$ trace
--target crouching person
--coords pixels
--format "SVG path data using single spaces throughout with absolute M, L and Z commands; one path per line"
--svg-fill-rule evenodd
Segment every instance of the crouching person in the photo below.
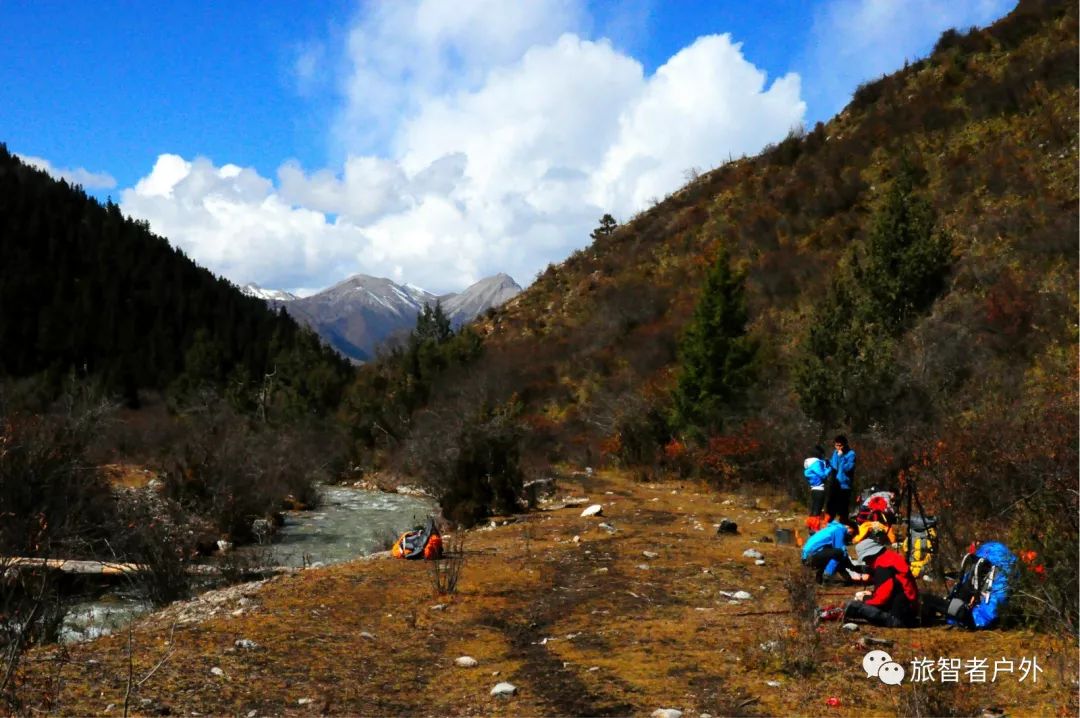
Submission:
M 855 569 L 846 550 L 846 546 L 855 530 L 835 519 L 808 538 L 802 548 L 802 563 L 816 570 L 816 579 L 820 584 L 824 579 L 833 577 L 838 569 L 841 571 L 840 576 L 845 583 L 851 583 Z
M 856 554 L 866 564 L 870 572 L 873 590 L 856 592 L 856 599 L 845 604 L 844 620 L 864 620 L 874 625 L 893 628 L 916 626 L 918 614 L 918 588 L 907 563 L 899 553 L 872 539 L 865 539 L 856 544 Z

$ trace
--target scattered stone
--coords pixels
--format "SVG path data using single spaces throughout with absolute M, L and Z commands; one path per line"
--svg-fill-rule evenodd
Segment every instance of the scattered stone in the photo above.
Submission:
M 364 631 L 359 634 L 361 638 L 363 638 L 369 640 L 375 640 L 376 637 L 372 634 L 368 632 Z
M 712 714 L 706 713 L 701 713 L 700 715 L 699 713 L 699 718 L 713 718 Z
M 296 702 L 301 706 L 310 704 L 314 702 L 314 699 L 308 698 L 301 698 Z
M 497 671 L 494 671 L 490 674 L 494 677 L 496 677 L 500 675 L 500 671 L 496 670 Z
M 610 570 L 606 567 L 600 567 L 602 568 L 595 569 L 593 573 L 596 574 L 607 574 Z
M 755 565 L 759 566 L 763 566 L 767 564 L 766 563 L 764 559 L 758 559 L 755 561 Z
M 761 650 L 765 652 L 772 652 L 776 650 L 779 646 L 779 642 L 775 640 L 771 640 L 760 644 Z
M 603 507 L 599 504 L 593 504 L 584 509 L 581 514 L 581 517 L 585 517 L 598 516 L 602 515 Z
M 637 569 L 646 571 L 649 570 L 649 566 L 646 564 L 638 564 Z
M 610 524 L 605 522 L 601 522 L 598 527 L 603 529 L 609 532 L 609 533 L 613 533 L 617 531 L 616 527 Z
M 682 718 L 683 712 L 679 710 L 671 708 L 661 708 L 656 710 L 651 714 L 652 718 Z
M 741 590 L 734 593 L 731 597 L 737 600 L 749 600 L 753 597 L 751 594 L 745 591 Z
M 468 668 L 472 668 L 478 666 L 478 661 L 470 656 L 462 656 L 454 660 L 455 664 L 459 667 Z
M 729 519 L 725 518 L 721 520 L 717 530 L 717 535 L 733 535 L 738 534 L 738 528 L 737 523 Z
M 256 715 L 257 717 L 257 710 L 252 710 L 247 713 L 247 718 L 255 718 Z
M 581 540 L 580 535 L 574 535 L 572 539 L 573 543 L 580 543 Z
M 589 672 L 596 672 L 600 670 L 600 666 L 593 666 L 588 669 Z
M 442 603 L 431 606 L 429 610 L 436 611 L 441 611 L 445 609 L 446 608 L 446 604 L 440 604 Z
M 847 631 L 854 632 L 859 630 L 859 626 L 855 623 L 850 622 L 848 623 L 844 623 L 841 627 L 842 629 Z
M 259 645 L 254 641 L 249 639 L 243 638 L 235 641 L 234 645 L 238 648 L 246 650 L 255 650 L 259 648 Z
M 894 644 L 892 640 L 869 636 L 864 636 L 859 639 L 860 646 L 866 647 L 890 647 Z
M 573 507 L 580 506 L 584 505 L 588 503 L 588 497 L 567 497 L 564 501 L 564 505 L 567 507 Z
M 490 693 L 493 696 L 508 697 L 516 694 L 518 688 L 511 683 L 505 682 L 501 682 L 495 685 Z
M 653 559 L 658 558 L 659 554 L 655 552 L 651 551 L 642 551 L 644 558 Z
M 754 549 L 748 549 L 743 552 L 743 557 L 755 559 L 761 559 L 764 557 L 762 553 Z
M 767 681 L 766 684 L 767 685 L 771 687 L 778 688 L 782 685 L 780 681 L 776 681 L 774 680 L 772 681 Z
M 106 714 L 115 708 L 115 704 L 111 703 L 106 706 L 106 707 L 104 711 Z
M 214 667 L 209 671 L 215 676 L 220 677 L 224 677 L 225 673 L 220 667 Z

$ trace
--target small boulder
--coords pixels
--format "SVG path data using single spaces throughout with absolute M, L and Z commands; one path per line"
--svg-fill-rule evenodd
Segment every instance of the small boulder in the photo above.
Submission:
M 518 688 L 509 682 L 500 682 L 493 687 L 490 693 L 493 696 L 508 697 L 516 694 Z
M 764 558 L 763 554 L 758 551 L 754 549 L 748 549 L 743 552 L 743 557 L 754 559 L 760 559 Z
M 224 677 L 225 673 L 220 667 L 213 667 L 210 671 L 212 675 L 219 677 Z
M 581 517 L 585 517 L 598 516 L 602 515 L 603 507 L 599 504 L 593 504 L 584 509 L 581 514 Z
M 462 656 L 454 660 L 455 664 L 459 667 L 468 668 L 472 668 L 478 666 L 478 661 L 470 656 Z
M 717 530 L 717 535 L 733 535 L 738 534 L 738 528 L 737 523 L 729 519 L 725 518 L 721 520 Z
M 752 597 L 752 595 L 746 591 L 740 590 L 732 594 L 732 598 L 742 601 L 743 600 L 750 600 Z
M 649 551 L 643 551 L 643 556 L 648 559 L 653 559 L 658 558 L 659 554 L 657 552 Z
M 855 632 L 859 630 L 859 626 L 855 623 L 849 622 L 850 623 L 845 623 L 841 626 L 843 630 L 849 631 L 851 632 Z
M 239 648 L 245 650 L 255 650 L 259 648 L 259 646 L 255 641 L 245 638 L 236 640 L 234 644 L 236 648 Z
M 651 714 L 652 718 L 682 718 L 683 712 L 679 710 L 671 708 L 661 708 L 656 710 Z
M 764 559 L 758 559 L 756 560 L 755 561 L 755 565 L 760 566 L 764 566 L 766 563 Z
M 375 636 L 369 632 L 364 631 L 359 634 L 360 637 L 367 640 L 375 640 Z

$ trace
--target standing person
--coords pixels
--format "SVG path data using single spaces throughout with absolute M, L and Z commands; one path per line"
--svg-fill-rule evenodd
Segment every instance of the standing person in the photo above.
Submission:
M 816 580 L 820 583 L 826 578 L 831 578 L 838 568 L 844 569 L 840 576 L 845 583 L 852 583 L 852 574 L 857 572 L 846 550 L 846 546 L 854 532 L 854 528 L 835 520 L 808 538 L 802 549 L 802 563 L 816 571 Z
M 829 514 L 842 521 L 848 522 L 851 492 L 853 487 L 856 461 L 856 454 L 849 446 L 845 435 L 837 435 L 834 440 L 834 451 L 830 459 L 829 464 L 833 472 L 833 478 L 830 484 L 827 508 Z
M 868 537 L 856 544 L 856 554 L 869 567 L 873 590 L 856 592 L 855 599 L 845 605 L 844 620 L 861 619 L 877 626 L 894 628 L 915 626 L 918 614 L 918 588 L 907 563 L 899 553 Z
M 810 487 L 809 517 L 819 517 L 825 508 L 826 484 L 831 472 L 829 465 L 824 459 L 825 451 L 820 445 L 816 445 L 809 456 L 804 462 L 804 475 Z

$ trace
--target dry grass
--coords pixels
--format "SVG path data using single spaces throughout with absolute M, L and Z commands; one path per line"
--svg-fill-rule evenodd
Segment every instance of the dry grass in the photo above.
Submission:
M 776 499 L 774 508 L 740 508 L 736 499 L 684 483 L 645 484 L 607 473 L 586 479 L 574 491 L 604 505 L 604 517 L 584 519 L 577 508 L 535 512 L 508 526 L 469 534 L 468 565 L 453 596 L 435 596 L 425 564 L 378 559 L 307 571 L 269 581 L 235 617 L 232 602 L 203 623 L 173 626 L 170 617 L 151 617 L 135 627 L 133 674 L 140 678 L 172 652 L 131 699 L 134 713 L 225 714 L 471 715 L 638 715 L 673 706 L 693 715 L 878 715 L 949 710 L 970 714 L 985 706 L 999 706 L 1013 715 L 1076 715 L 1077 654 L 1074 640 L 1020 632 L 971 633 L 933 629 L 907 631 L 865 630 L 852 635 L 829 623 L 816 629 L 816 660 L 797 673 L 784 651 L 794 650 L 806 629 L 790 612 L 794 596 L 787 586 L 800 568 L 795 547 L 752 542 L 781 526 L 794 527 L 798 511 Z M 916 656 L 989 657 L 1036 655 L 1045 671 L 1036 685 L 1008 678 L 984 685 L 937 686 L 916 693 L 911 685 L 891 688 L 864 678 L 858 637 L 868 634 L 892 639 L 892 655 L 905 664 Z M 52 710 L 64 714 L 101 714 L 110 703 L 122 707 L 127 680 L 127 636 L 113 636 L 71 649 L 62 692 Z M 54 648 L 31 652 L 21 677 L 24 699 L 43 708 Z M 718 538 L 712 525 L 725 516 L 739 522 L 740 536 Z M 519 686 L 517 697 L 495 700 L 488 691 L 503 679 Z M 719 591 L 749 590 L 753 601 L 730 603 Z M 469 654 L 481 663 L 476 669 L 456 668 L 453 659 Z M 840 602 L 842 589 L 828 589 L 817 597 L 822 604 Z M 763 568 L 741 554 L 752 546 L 767 556 Z M 260 648 L 246 651 L 233 647 L 240 637 L 256 641 Z M 777 641 L 781 652 L 761 650 L 767 641 Z M 841 698 L 837 709 L 825 705 L 830 695 Z M 614 534 L 598 526 L 603 520 L 617 528 Z

